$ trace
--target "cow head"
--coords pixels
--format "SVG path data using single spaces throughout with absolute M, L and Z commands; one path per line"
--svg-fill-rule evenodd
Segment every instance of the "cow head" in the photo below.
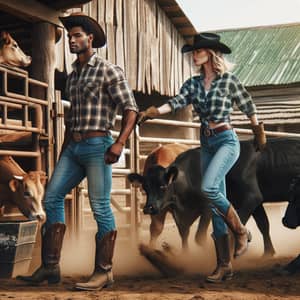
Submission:
M 46 216 L 42 206 L 42 201 L 44 193 L 44 188 L 43 184 L 45 179 L 45 173 L 41 171 L 33 171 L 23 176 L 15 176 L 9 181 L 8 185 L 10 201 L 12 201 L 24 215 L 31 220 L 36 219 L 42 222 L 45 222 Z
M 283 225 L 288 228 L 293 229 L 297 228 L 300 224 L 300 176 L 298 176 L 293 179 L 289 189 L 289 200 L 288 205 L 286 209 L 285 214 L 282 220 Z
M 0 63 L 2 63 L 13 66 L 20 67 L 27 67 L 31 62 L 31 57 L 24 54 L 24 53 L 20 48 L 15 40 L 11 37 L 9 33 L 5 32 L 1 32 L 0 35 Z
M 170 187 L 172 183 L 177 177 L 178 171 L 176 167 L 165 168 L 159 165 L 156 165 L 149 168 L 144 176 L 136 173 L 132 173 L 127 176 L 130 182 L 141 186 L 146 193 L 147 198 L 146 203 L 143 209 L 144 214 L 149 214 L 154 215 L 159 213 L 171 204 L 170 199 L 172 192 L 170 191 Z

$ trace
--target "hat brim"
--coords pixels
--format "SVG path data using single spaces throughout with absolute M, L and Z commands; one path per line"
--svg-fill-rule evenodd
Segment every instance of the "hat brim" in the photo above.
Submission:
M 88 16 L 84 15 L 69 15 L 71 16 L 63 17 L 59 17 L 60 20 L 66 29 L 68 30 L 73 27 L 74 27 L 74 24 L 78 24 L 78 26 L 80 26 L 79 24 L 87 24 L 89 28 L 90 28 L 92 32 L 94 37 L 92 45 L 93 48 L 99 48 L 103 47 L 106 43 L 106 36 L 102 28 L 101 27 L 95 20 Z
M 184 53 L 190 52 L 195 50 L 197 49 L 206 48 L 215 50 L 219 50 L 221 52 L 225 54 L 229 54 L 231 53 L 231 49 L 227 46 L 224 44 L 220 42 L 209 42 L 205 41 L 204 43 L 199 43 L 195 45 L 191 45 L 187 44 L 182 47 L 181 52 Z

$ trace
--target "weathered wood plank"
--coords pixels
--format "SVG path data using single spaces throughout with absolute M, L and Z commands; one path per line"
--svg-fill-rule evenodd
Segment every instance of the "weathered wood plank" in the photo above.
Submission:
M 128 81 L 132 89 L 136 91 L 137 85 L 137 14 L 136 10 L 137 6 L 137 0 L 127 0 L 124 4 L 124 17 L 125 15 L 124 23 L 125 45 L 125 70 Z
M 116 60 L 116 56 L 115 37 L 115 29 L 113 24 L 107 23 L 106 26 L 107 44 L 107 57 L 108 61 L 114 64 L 115 64 Z
M 114 22 L 114 5 L 115 1 L 114 0 L 110 0 L 105 2 L 105 20 L 106 24 L 113 24 Z
M 98 20 L 97 20 L 100 25 L 104 31 L 106 31 L 105 22 L 105 8 L 106 0 L 99 0 L 98 3 Z M 97 50 L 98 54 L 103 58 L 106 59 L 107 57 L 107 47 L 103 47 L 98 49 Z M 109 1 L 111 0 L 107 0 Z
M 124 71 L 125 69 L 125 55 L 124 42 L 123 21 L 123 0 L 116 0 L 115 7 L 115 11 L 116 17 L 115 19 L 117 28 L 116 29 L 116 64 L 120 66 Z
M 39 21 L 43 21 L 63 27 L 63 26 L 58 17 L 61 13 L 42 4 L 38 1 L 34 0 L 18 1 L 20 0 L 0 0 L 0 10 L 12 13 L 19 16 L 22 19 L 28 20 L 28 21 L 32 22 L 32 20 Z

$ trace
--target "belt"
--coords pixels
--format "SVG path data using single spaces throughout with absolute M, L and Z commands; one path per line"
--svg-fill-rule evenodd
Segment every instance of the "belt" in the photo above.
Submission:
M 232 129 L 232 126 L 228 124 L 224 124 L 224 125 L 211 129 L 207 127 L 201 127 L 201 131 L 204 136 L 209 137 L 213 136 L 221 132 Z
M 80 142 L 80 141 L 88 138 L 97 137 L 101 137 L 108 136 L 110 135 L 109 131 L 94 131 L 80 132 L 76 131 L 78 132 L 72 132 L 71 134 L 72 140 L 76 142 Z

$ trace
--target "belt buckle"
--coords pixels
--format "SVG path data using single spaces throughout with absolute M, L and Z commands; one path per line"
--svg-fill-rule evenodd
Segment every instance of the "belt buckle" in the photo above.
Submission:
M 82 140 L 82 136 L 81 133 L 77 132 L 73 132 L 72 135 L 74 141 L 76 142 L 80 142 Z
M 207 127 L 205 127 L 204 130 L 204 135 L 207 137 L 211 136 L 211 132 L 209 128 Z

